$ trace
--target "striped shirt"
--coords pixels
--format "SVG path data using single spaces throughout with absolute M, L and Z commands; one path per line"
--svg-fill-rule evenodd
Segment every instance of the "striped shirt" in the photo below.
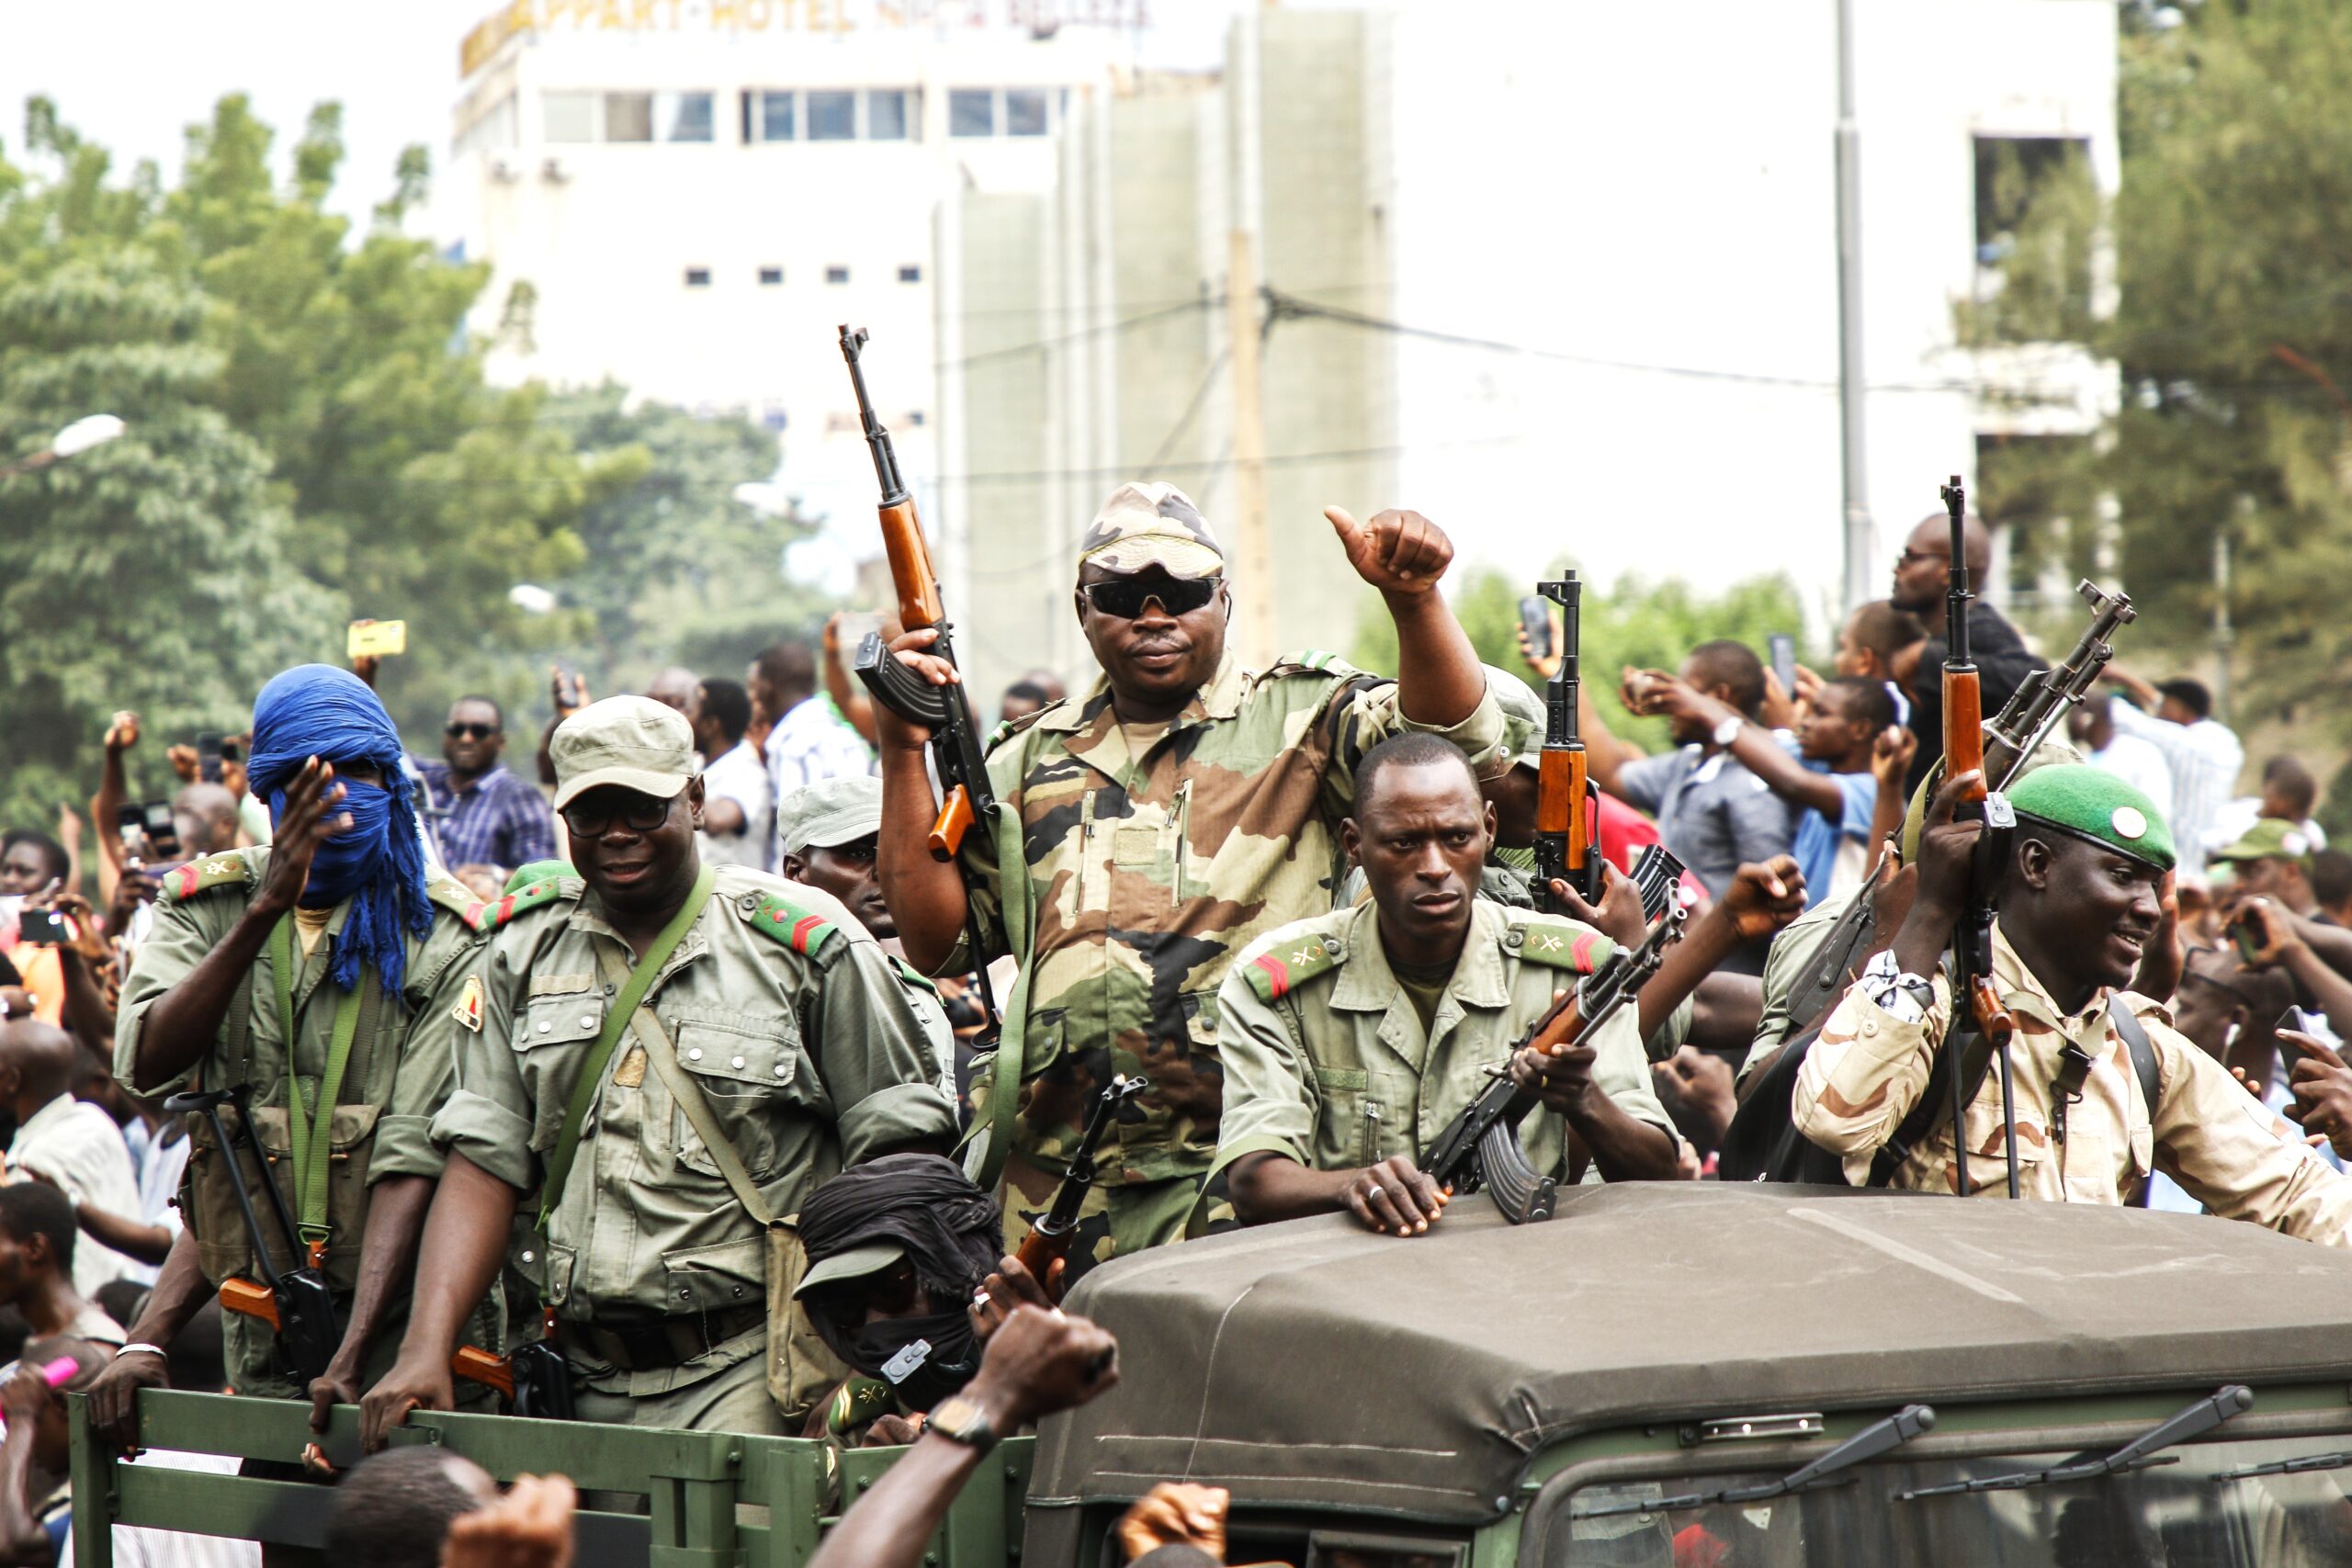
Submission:
M 2117 732 L 2151 741 L 2165 755 L 2172 777 L 2172 813 L 2169 823 L 2182 874 L 2200 875 L 2205 865 L 2207 835 L 2233 796 L 2245 757 L 2240 739 L 2228 728 L 2208 717 L 2184 727 L 2149 715 L 2120 698 L 2109 699 L 2109 716 Z
M 462 791 L 453 789 L 447 762 L 419 758 L 413 763 L 425 786 L 422 815 L 447 871 L 476 863 L 510 870 L 533 861 L 554 858 L 555 850 L 552 812 L 544 795 L 500 762 Z

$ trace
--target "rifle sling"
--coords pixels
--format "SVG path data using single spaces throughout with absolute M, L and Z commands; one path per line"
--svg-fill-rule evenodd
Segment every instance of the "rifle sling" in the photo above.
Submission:
M 1010 1150 L 1023 1074 L 1028 997 L 1035 964 L 1024 959 L 1006 1000 L 994 1063 L 989 1073 L 990 1099 L 987 1122 L 967 1157 L 967 1172 L 984 1191 L 995 1190 Z M 1034 955 L 1030 885 L 1017 814 L 1001 799 L 991 805 L 1002 924 L 1009 948 L 1017 954 Z M 971 955 L 976 965 L 985 967 L 985 953 L 976 948 Z
M 381 1007 L 381 980 L 372 964 L 363 967 L 359 992 L 338 991 L 326 1061 L 317 1086 L 317 1107 L 306 1113 L 299 1074 L 295 1069 L 294 943 L 292 914 L 287 915 L 274 927 L 268 939 L 282 1043 L 287 1055 L 286 1086 L 291 1168 L 300 1238 L 306 1244 L 324 1243 L 329 1235 L 327 1217 L 332 1117 L 339 1100 L 355 1043 L 363 1032 L 372 1033 Z
M 707 1099 L 677 1059 L 674 1046 L 651 1008 L 640 1002 L 627 1015 L 630 1031 L 646 1052 L 650 1064 L 672 1094 L 697 1135 L 701 1137 L 724 1179 L 754 1223 L 765 1230 L 772 1223 L 772 1214 L 737 1150 L 720 1126 Z M 617 985 L 629 978 L 628 971 L 610 948 L 600 950 L 599 959 L 607 978 Z
M 716 883 L 712 867 L 704 864 L 684 903 L 628 972 L 608 1013 L 598 1037 L 580 1066 L 557 1144 L 547 1161 L 538 1224 L 543 1235 L 557 1206 L 577 1155 L 586 1115 L 602 1087 L 605 1073 L 620 1036 L 641 1004 L 652 982 L 709 901 Z

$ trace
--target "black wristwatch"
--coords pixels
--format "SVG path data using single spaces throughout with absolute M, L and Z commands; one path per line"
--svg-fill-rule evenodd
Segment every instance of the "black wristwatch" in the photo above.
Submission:
M 940 1403 L 930 1412 L 925 1424 L 926 1429 L 949 1439 L 966 1445 L 982 1456 L 996 1446 L 1001 1436 L 994 1428 L 985 1409 L 975 1401 L 959 1393 Z

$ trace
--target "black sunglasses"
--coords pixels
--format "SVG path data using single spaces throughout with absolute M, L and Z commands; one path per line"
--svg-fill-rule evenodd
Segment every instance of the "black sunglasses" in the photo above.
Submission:
M 560 814 L 572 836 L 592 839 L 609 832 L 616 822 L 631 832 L 645 833 L 660 829 L 669 818 L 673 801 L 630 791 L 616 790 L 604 800 L 593 804 L 586 798 L 565 807 Z
M 453 739 L 487 739 L 499 733 L 498 726 L 483 723 L 466 723 L 451 722 L 445 727 L 445 734 Z
M 1150 601 L 1158 600 L 1169 615 L 1181 616 L 1206 606 L 1216 596 L 1219 579 L 1154 578 L 1144 581 L 1128 580 L 1081 585 L 1078 592 L 1094 612 L 1129 621 L 1140 616 Z

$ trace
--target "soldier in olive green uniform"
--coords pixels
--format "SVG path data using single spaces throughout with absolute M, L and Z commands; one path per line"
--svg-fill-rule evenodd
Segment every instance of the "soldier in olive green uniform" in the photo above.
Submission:
M 1084 697 L 1054 705 L 1004 732 L 989 757 L 998 812 L 966 840 L 961 870 L 931 861 L 923 844 L 935 807 L 920 731 L 881 710 L 884 803 L 881 877 L 910 960 L 935 975 L 967 970 L 967 910 L 977 919 L 985 958 L 1010 952 L 1022 964 L 997 1057 L 976 1067 L 974 1167 L 985 1186 L 1001 1170 L 1009 1246 L 1050 1202 L 1095 1093 L 1116 1074 L 1142 1075 L 1152 1088 L 1125 1109 L 1107 1145 L 1069 1265 L 1072 1281 L 1092 1262 L 1180 1236 L 1216 1152 L 1224 1087 L 1216 999 L 1236 953 L 1267 931 L 1329 908 L 1342 868 L 1336 841 L 1359 758 L 1383 736 L 1407 729 L 1438 732 L 1490 763 L 1502 723 L 1474 652 L 1435 587 L 1453 553 L 1443 533 L 1417 513 L 1388 512 L 1362 525 L 1336 508 L 1328 513 L 1355 574 L 1381 591 L 1398 630 L 1400 675 L 1392 682 L 1312 653 L 1247 671 L 1225 647 L 1230 599 L 1221 550 L 1193 502 L 1170 485 L 1137 483 L 1117 491 L 1080 541 L 1075 609 L 1105 677 Z M 936 682 L 954 678 L 919 631 L 898 639 L 899 657 Z
M 1473 897 L 1494 821 L 1459 753 L 1426 737 L 1386 741 L 1366 760 L 1346 839 L 1370 876 L 1370 901 L 1280 929 L 1250 944 L 1228 976 L 1217 1000 L 1228 1092 L 1217 1165 L 1230 1169 L 1233 1204 L 1251 1223 L 1341 1208 L 1392 1234 L 1424 1231 L 1443 1206 L 1418 1158 L 1513 1059 L 1513 1050 L 1556 997 L 1610 955 L 1611 941 L 1589 926 Z M 1579 1179 L 1583 1160 L 1571 1157 L 1570 1133 L 1607 1179 L 1671 1177 L 1681 1149 L 1670 1120 L 1657 1099 L 1631 1008 L 1615 1014 L 1581 1050 L 1547 1060 L 1526 1053 L 1527 1066 L 1556 1078 L 1519 1132 L 1532 1166 L 1557 1179 Z
M 273 799 L 277 846 L 207 855 L 164 875 L 153 931 L 140 945 L 119 1005 L 116 1073 L 145 1096 L 247 1086 L 256 1133 L 305 1239 L 322 1242 L 322 1266 L 345 1334 L 335 1362 L 308 1389 L 281 1363 L 271 1328 L 233 1312 L 224 1317 L 228 1374 L 239 1393 L 347 1403 L 391 1361 L 406 1310 L 401 1294 L 441 1159 L 426 1133 L 451 1089 L 454 1048 L 481 992 L 472 966 L 479 943 L 465 917 L 480 900 L 423 863 L 396 732 L 371 694 L 349 673 L 310 665 L 274 679 L 256 704 L 253 780 L 257 795 Z M 234 1276 L 262 1281 L 297 1263 L 261 1191 L 252 1194 L 275 1257 L 257 1260 L 209 1122 L 190 1117 L 194 1145 L 181 1200 L 187 1221 L 126 1355 L 107 1375 L 143 1387 L 160 1383 L 161 1359 L 144 1348 L 164 1347 L 221 1282 Z M 499 1348 L 496 1304 L 479 1289 L 463 1303 L 470 1342 Z M 240 1160 L 250 1185 L 263 1179 L 249 1153 Z
M 663 1427 L 784 1433 L 784 1417 L 769 1393 L 768 1218 L 792 1215 L 804 1193 L 846 1165 L 899 1147 L 946 1147 L 956 1123 L 923 1032 L 883 951 L 830 896 L 743 868 L 701 866 L 694 849 L 702 795 L 689 728 L 675 711 L 640 697 L 617 697 L 581 709 L 554 734 L 557 798 L 580 874 L 535 886 L 491 909 L 483 1028 L 460 1043 L 458 1088 L 432 1128 L 449 1160 L 426 1232 L 413 1317 L 399 1364 L 367 1397 L 369 1440 L 413 1407 L 445 1408 L 458 1303 L 496 1272 L 518 1201 L 533 1191 L 544 1221 L 544 1274 L 581 1418 Z

